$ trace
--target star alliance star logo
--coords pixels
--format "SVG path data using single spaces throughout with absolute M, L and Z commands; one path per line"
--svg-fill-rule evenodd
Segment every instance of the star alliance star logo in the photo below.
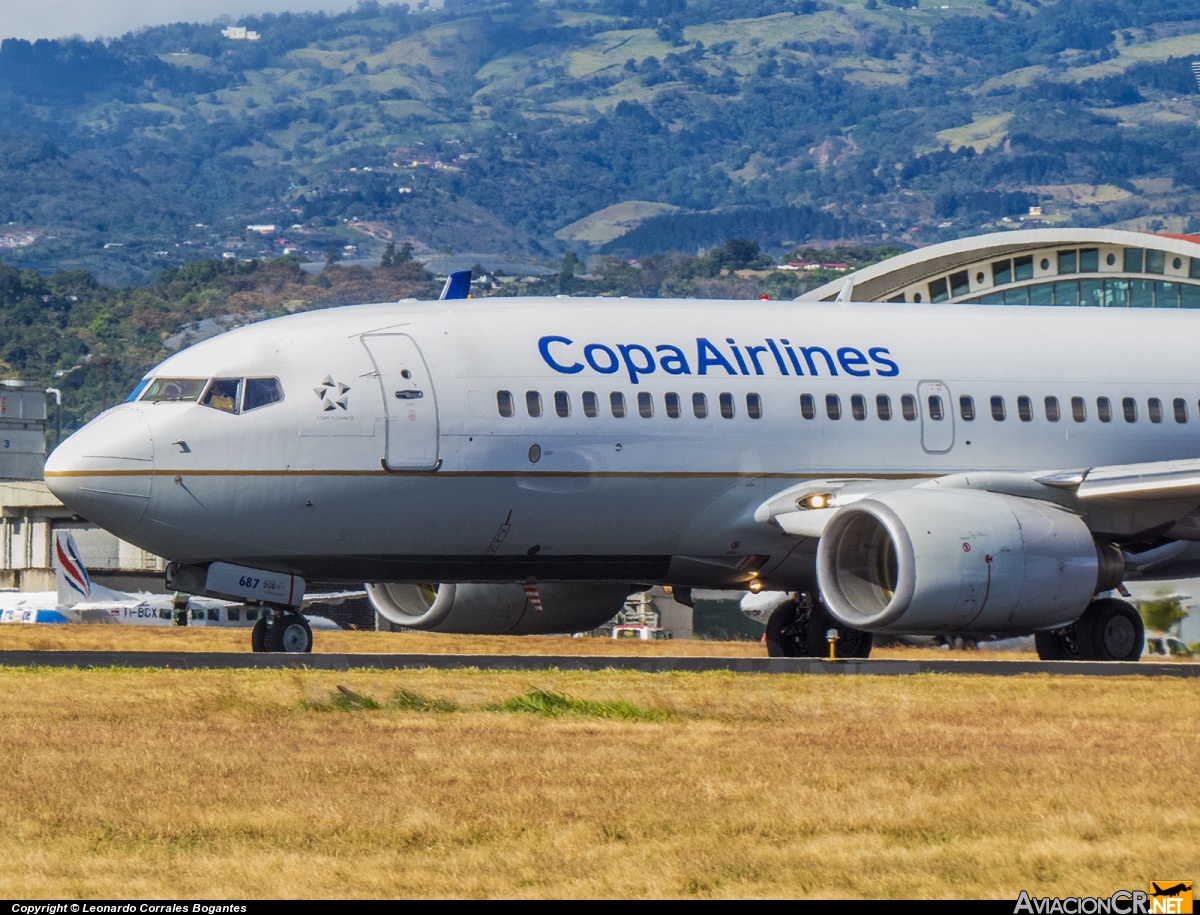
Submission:
M 326 375 L 320 386 L 313 389 L 322 403 L 322 410 L 326 412 L 337 409 L 348 410 L 348 397 L 349 387 L 339 382 L 334 382 L 331 377 Z

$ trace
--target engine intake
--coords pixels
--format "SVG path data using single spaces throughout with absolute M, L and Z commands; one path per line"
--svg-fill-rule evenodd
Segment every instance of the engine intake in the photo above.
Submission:
M 912 633 L 1023 633 L 1065 625 L 1077 620 L 1096 592 L 1118 585 L 1125 568 L 1119 552 L 1109 544 L 1098 544 L 1080 517 L 1047 502 L 983 492 L 911 489 L 883 493 L 838 509 L 824 529 L 817 551 L 818 583 L 827 608 L 841 623 L 858 629 Z
M 368 599 L 379 614 L 394 625 L 414 629 L 473 634 L 547 634 L 585 631 L 596 628 L 617 614 L 628 594 L 635 589 L 621 583 L 573 582 L 553 582 L 537 585 L 536 598 L 521 584 L 427 584 L 383 583 L 366 585 Z

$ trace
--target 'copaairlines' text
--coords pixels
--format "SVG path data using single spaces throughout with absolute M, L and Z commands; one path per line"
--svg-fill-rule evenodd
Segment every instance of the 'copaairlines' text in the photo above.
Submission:
M 641 376 L 661 371 L 670 375 L 691 375 L 706 375 L 721 369 L 728 375 L 763 375 L 777 370 L 782 376 L 831 375 L 896 377 L 900 372 L 898 364 L 889 358 L 889 350 L 884 347 L 870 347 L 865 351 L 847 346 L 829 349 L 818 346 L 795 346 L 785 338 L 765 340 L 765 345 L 737 344 L 733 338 L 725 338 L 725 349 L 704 337 L 696 338 L 695 357 L 692 361 L 682 348 L 674 345 L 656 345 L 653 350 L 641 344 L 617 344 L 613 346 L 598 343 L 578 344 L 564 336 L 549 335 L 539 338 L 539 353 L 549 367 L 562 374 L 576 374 L 588 368 L 600 374 L 614 374 L 625 368 L 632 384 L 638 384 Z

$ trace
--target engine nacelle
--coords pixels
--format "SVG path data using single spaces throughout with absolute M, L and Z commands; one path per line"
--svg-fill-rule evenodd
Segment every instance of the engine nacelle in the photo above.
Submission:
M 617 614 L 629 593 L 635 589 L 623 584 L 598 582 L 552 582 L 537 585 L 535 591 L 519 584 L 405 584 L 383 583 L 366 585 L 368 599 L 381 616 L 395 625 L 414 629 L 473 634 L 545 634 L 587 631 L 596 628 Z
M 857 629 L 911 633 L 1026 633 L 1069 624 L 1080 616 L 1096 592 L 1114 587 L 1121 582 L 1125 564 L 1114 547 L 1096 543 L 1082 519 L 1050 503 L 985 492 L 911 489 L 882 493 L 838 509 L 824 529 L 817 551 L 818 582 L 826 607 L 840 622 Z

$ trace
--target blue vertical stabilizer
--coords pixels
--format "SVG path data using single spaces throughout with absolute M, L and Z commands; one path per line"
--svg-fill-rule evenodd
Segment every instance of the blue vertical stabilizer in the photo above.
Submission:
M 453 299 L 464 299 L 469 297 L 472 271 L 468 270 L 452 272 L 447 279 L 444 287 L 439 298 L 440 300 Z

